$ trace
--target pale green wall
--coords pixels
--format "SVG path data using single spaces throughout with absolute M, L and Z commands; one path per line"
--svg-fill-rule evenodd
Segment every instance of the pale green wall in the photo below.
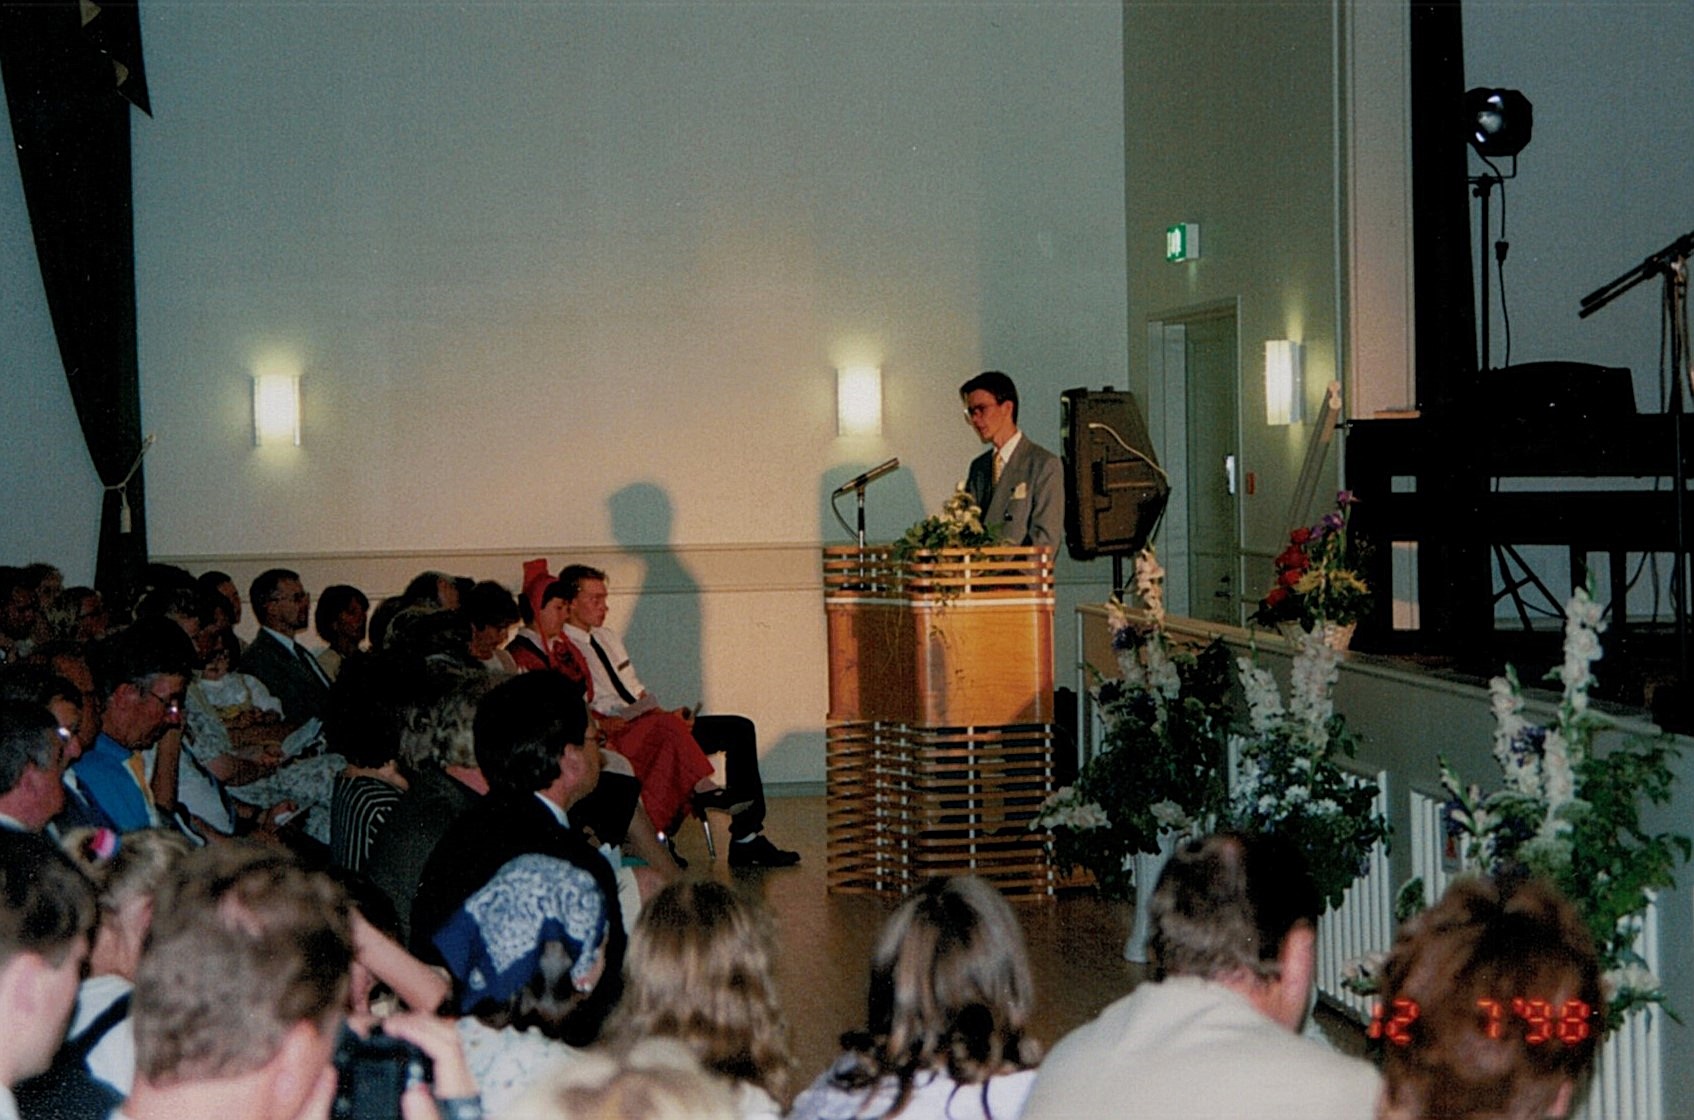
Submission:
M 1131 1 L 1125 4 L 1126 147 L 1132 384 L 1157 409 L 1171 389 L 1150 380 L 1145 323 L 1170 312 L 1225 301 L 1239 301 L 1241 468 L 1256 475 L 1256 493 L 1240 497 L 1246 571 L 1242 597 L 1250 602 L 1271 571 L 1265 558 L 1282 547 L 1291 492 L 1304 454 L 1309 424 L 1270 428 L 1264 423 L 1263 342 L 1286 337 L 1304 344 L 1307 415 L 1315 416 L 1327 383 L 1337 376 L 1336 19 L 1331 4 L 1171 4 Z M 1175 265 L 1164 261 L 1164 230 L 1182 220 L 1202 226 L 1202 259 Z M 1336 480 L 1334 454 L 1317 492 L 1320 507 Z M 1168 562 L 1181 564 L 1185 545 L 1180 538 L 1165 542 Z M 1183 464 L 1167 462 L 1178 482 L 1172 503 L 1184 501 Z

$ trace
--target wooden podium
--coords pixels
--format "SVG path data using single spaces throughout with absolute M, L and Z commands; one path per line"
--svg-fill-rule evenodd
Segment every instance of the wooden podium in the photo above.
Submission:
M 822 560 L 830 670 L 827 756 L 828 884 L 831 892 L 906 892 L 931 876 L 979 874 L 1011 897 L 1049 896 L 1055 886 L 1046 851 L 1048 836 L 1028 827 L 1052 788 L 1054 587 L 1052 552 L 1030 547 L 942 550 L 897 563 L 888 547 L 826 547 Z

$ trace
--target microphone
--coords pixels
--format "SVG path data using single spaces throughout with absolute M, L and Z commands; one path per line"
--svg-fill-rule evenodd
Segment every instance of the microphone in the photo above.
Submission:
M 899 460 L 896 456 L 870 469 L 838 487 L 831 496 L 839 496 L 862 489 L 871 482 L 897 469 L 899 465 Z

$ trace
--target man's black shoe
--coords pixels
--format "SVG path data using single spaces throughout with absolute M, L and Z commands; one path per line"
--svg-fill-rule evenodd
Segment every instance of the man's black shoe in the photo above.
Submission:
M 728 860 L 731 867 L 788 867 L 797 864 L 801 858 L 798 852 L 780 849 L 761 833 L 744 842 L 736 841 L 729 844 Z

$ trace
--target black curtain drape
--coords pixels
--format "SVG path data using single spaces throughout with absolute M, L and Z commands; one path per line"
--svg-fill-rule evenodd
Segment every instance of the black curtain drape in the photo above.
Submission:
M 73 0 L 37 0 L 27 3 L 0 3 L 0 66 L 40 271 L 69 388 L 95 469 L 106 488 L 102 506 L 95 583 L 113 606 L 127 606 L 147 556 L 144 486 L 138 463 L 143 447 L 138 379 L 130 150 L 130 102 L 149 107 L 139 48 L 139 24 L 134 3 L 97 5 Z

